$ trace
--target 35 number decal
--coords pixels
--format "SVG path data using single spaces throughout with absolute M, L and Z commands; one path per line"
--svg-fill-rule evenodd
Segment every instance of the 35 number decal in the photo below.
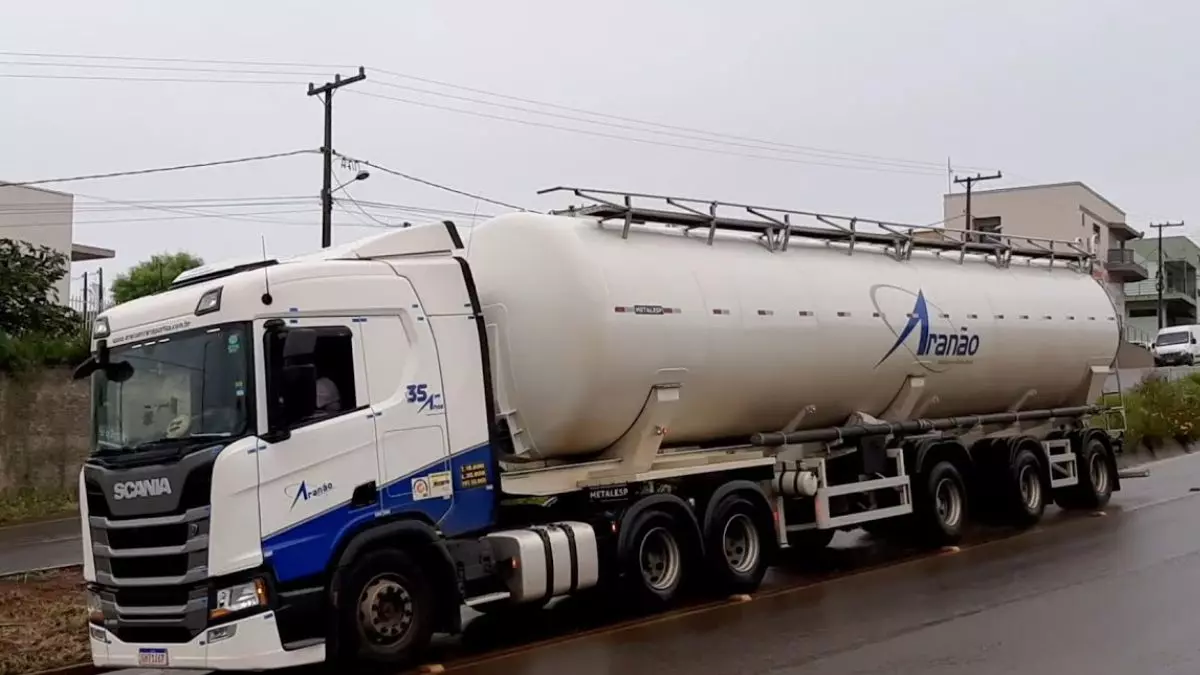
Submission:
M 412 403 L 414 402 L 419 403 L 426 401 L 428 397 L 427 388 L 428 384 L 415 384 L 406 386 L 406 401 Z

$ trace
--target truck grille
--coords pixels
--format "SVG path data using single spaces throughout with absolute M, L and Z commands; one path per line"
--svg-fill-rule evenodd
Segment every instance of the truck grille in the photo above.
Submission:
M 189 641 L 207 626 L 208 606 L 207 565 L 210 507 L 198 507 L 177 515 L 130 519 L 89 518 L 98 589 L 107 628 L 120 639 L 135 642 L 175 643 Z
M 145 643 L 178 643 L 190 641 L 207 628 L 209 607 L 208 558 L 211 511 L 211 477 L 219 446 L 187 455 L 175 463 L 119 466 L 88 463 L 83 471 L 96 581 L 94 589 L 99 596 L 105 627 L 122 641 Z M 115 484 L 136 482 L 148 479 L 169 482 L 169 489 L 122 500 L 113 494 Z

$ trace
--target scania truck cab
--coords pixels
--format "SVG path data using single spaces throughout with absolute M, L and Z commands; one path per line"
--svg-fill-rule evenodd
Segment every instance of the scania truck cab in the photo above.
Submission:
M 77 373 L 93 377 L 95 452 L 82 471 L 79 484 L 93 653 L 96 665 L 131 666 L 270 668 L 320 661 L 325 657 L 326 620 L 354 622 L 355 602 L 330 615 L 329 577 L 357 587 L 381 610 L 378 633 L 399 629 L 382 615 L 405 606 L 395 583 L 365 579 L 372 566 L 344 569 L 338 561 L 354 559 L 376 539 L 451 537 L 491 526 L 495 509 L 481 325 L 466 266 L 452 255 L 455 231 L 431 226 L 412 231 L 414 258 L 404 261 L 402 277 L 388 261 L 340 260 L 337 248 L 281 265 L 268 261 L 194 270 L 179 277 L 170 291 L 113 308 L 97 319 L 95 356 Z M 369 537 L 346 536 L 389 518 L 394 527 L 373 527 Z M 448 415 L 443 404 L 448 390 L 459 405 Z M 358 244 L 358 256 L 369 257 L 369 245 Z

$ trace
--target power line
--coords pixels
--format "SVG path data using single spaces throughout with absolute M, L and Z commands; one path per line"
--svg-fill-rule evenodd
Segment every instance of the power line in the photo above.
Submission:
M 399 79 L 410 80 L 517 102 L 654 128 L 702 135 L 711 138 L 712 142 L 735 141 L 786 148 L 792 151 L 848 161 L 870 162 L 895 166 L 918 168 L 937 168 L 940 175 L 941 163 L 829 149 L 720 132 L 693 127 L 657 122 L 529 98 L 381 68 L 372 68 L 377 72 Z M 137 57 L 122 55 L 73 54 L 0 51 L 0 55 L 52 59 L 75 59 L 149 63 L 172 63 L 264 67 L 340 69 L 354 66 L 315 63 L 220 59 L 170 58 Z M 101 79 L 264 84 L 296 84 L 292 81 L 260 80 L 206 80 L 178 78 L 97 78 Z M 384 82 L 377 82 L 381 85 L 496 106 L 500 104 Z M 100 65 L 51 63 L 46 65 L 61 65 L 65 67 L 117 67 Z M 507 106 L 513 109 L 544 115 L 548 113 Z M 286 75 L 299 73 L 268 71 L 249 71 Z M 591 124 L 603 124 L 594 120 L 575 120 Z M 85 76 L 61 76 L 67 78 L 92 79 Z M 208 69 L 214 72 L 239 72 L 231 70 Z M 203 69 L 175 69 L 198 72 L 207 72 Z M 961 166 L 960 168 L 973 170 L 977 167 Z M 165 67 L 146 67 L 161 70 Z M 400 100 L 417 105 L 421 103 Z
M 617 115 L 502 93 L 399 72 L 373 66 L 373 71 L 398 78 L 411 80 L 514 101 L 588 115 L 665 129 L 688 132 L 741 141 L 784 146 L 792 149 L 872 160 L 909 163 L 918 165 L 942 168 L 941 162 L 923 161 L 828 149 L 782 142 L 718 132 L 692 127 L 655 122 L 626 116 Z M 959 168 L 970 169 L 977 168 L 964 166 Z
M 395 170 L 364 160 L 354 158 L 339 153 L 340 156 L 345 158 L 407 180 L 445 191 L 507 208 L 523 211 L 528 211 L 528 209 L 504 202 L 461 190 Z
M 182 63 L 239 65 L 312 68 L 329 69 L 351 68 L 356 66 L 349 66 L 345 64 L 333 64 L 236 60 L 157 57 L 144 57 L 121 55 L 69 54 L 9 51 L 0 51 L 0 55 L 6 56 L 48 58 L 79 59 L 144 62 Z
M 283 85 L 292 86 L 305 83 L 301 80 L 290 81 L 278 80 L 217 79 L 213 78 L 183 78 L 100 76 L 35 74 L 0 73 L 0 78 L 17 79 L 81 80 L 88 81 L 154 82 L 159 83 L 197 83 L 230 84 Z
M 665 131 L 648 129 L 632 124 L 589 119 L 575 115 L 541 111 L 526 107 L 493 102 L 469 96 L 462 96 L 386 82 L 376 82 L 377 85 L 493 107 L 613 128 L 678 138 L 706 143 L 712 143 L 756 150 L 761 150 L 836 159 L 912 169 L 923 169 L 930 168 L 930 164 L 909 160 L 855 159 L 849 156 L 840 156 L 831 151 L 804 149 L 784 143 L 754 140 L 749 142 L 710 137 L 696 133 L 683 133 L 669 130 Z
M 749 153 L 641 138 L 582 129 L 548 123 L 509 117 L 426 102 L 389 96 L 363 91 L 352 91 L 357 95 L 399 102 L 417 106 L 537 127 L 553 129 L 602 138 L 724 155 L 788 163 L 890 173 L 897 173 L 932 176 L 941 176 L 943 172 L 939 169 L 920 170 L 916 168 L 909 170 L 879 166 L 851 165 Z
M 303 149 L 279 153 L 235 158 L 231 159 L 137 170 L 133 170 L 67 177 L 44 179 L 20 182 L 0 182 L 0 187 L 23 187 L 56 183 L 69 182 L 148 174 L 200 168 L 204 168 L 275 159 L 317 152 L 310 149 Z
M 137 210 L 139 206 L 131 206 L 97 203 L 66 204 L 49 202 L 34 203 L 30 202 L 21 204 L 0 204 L 0 214 L 9 215 L 29 215 L 84 214 L 121 212 Z M 158 205 L 191 206 L 206 208 L 239 208 L 273 206 L 292 206 L 314 202 L 317 197 L 308 196 L 295 198 L 274 198 L 231 201 L 223 200 L 150 200 L 130 203 Z
M 62 225 L 124 224 L 142 222 L 151 222 L 208 218 L 215 219 L 222 219 L 237 216 L 243 218 L 251 216 L 292 214 L 303 213 L 313 213 L 314 209 L 308 209 L 275 210 L 267 211 L 247 212 L 232 214 L 222 213 L 147 217 L 139 218 L 93 219 L 76 220 Z M 47 225 L 41 222 L 23 223 L 16 223 L 6 222 L 0 224 L 0 228 L 16 228 Z M 293 222 L 295 221 L 272 221 L 282 223 Z
M 148 71 L 187 72 L 227 74 L 282 75 L 310 76 L 316 77 L 321 75 L 316 72 L 302 72 L 257 69 L 213 68 L 203 67 L 198 68 L 186 67 L 119 64 L 113 65 L 26 61 L 0 60 L 0 65 L 42 68 L 73 68 Z

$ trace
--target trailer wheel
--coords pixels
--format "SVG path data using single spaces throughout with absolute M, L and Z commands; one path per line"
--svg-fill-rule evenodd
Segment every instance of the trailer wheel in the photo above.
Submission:
M 768 550 L 771 533 L 769 526 L 770 516 L 765 517 L 768 526 L 764 527 L 764 515 L 752 502 L 737 494 L 731 494 L 722 498 L 715 508 L 706 532 L 705 550 L 707 551 L 713 591 L 720 594 L 751 593 L 758 589 L 767 570 L 768 564 Z
M 629 527 L 632 531 L 630 544 L 621 561 L 622 579 L 626 596 L 642 609 L 652 611 L 665 608 L 682 595 L 691 562 L 694 558 L 677 517 L 669 511 L 652 507 L 638 514 Z
M 1111 498 L 1113 486 L 1110 472 L 1108 450 L 1097 437 L 1093 436 L 1085 440 L 1077 455 L 1078 481 L 1076 485 L 1058 490 L 1053 494 L 1056 502 L 1062 509 L 1099 509 L 1106 505 Z
M 914 498 L 915 533 L 923 543 L 933 546 L 955 545 L 962 538 L 967 518 L 967 493 L 965 481 L 956 466 L 948 460 L 939 460 L 924 474 L 923 480 L 916 488 Z
M 1028 527 L 1037 523 L 1043 516 L 1046 505 L 1046 492 L 1043 476 L 1042 464 L 1038 456 L 1028 448 L 1021 448 L 1014 456 L 1011 466 L 1011 473 L 1014 488 L 1011 492 L 1010 521 L 1021 527 Z
M 392 549 L 382 549 L 367 553 L 351 566 L 337 595 L 342 599 L 339 608 L 339 650 L 343 658 L 354 657 L 371 662 L 392 665 L 409 665 L 429 644 L 433 631 L 435 608 L 429 580 L 420 567 L 405 553 Z

